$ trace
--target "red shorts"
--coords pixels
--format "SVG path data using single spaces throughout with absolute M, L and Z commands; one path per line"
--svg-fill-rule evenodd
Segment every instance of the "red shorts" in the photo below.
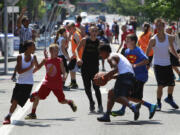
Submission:
M 115 36 L 116 39 L 118 39 L 119 34 L 116 33 Z
M 62 88 L 56 89 L 52 89 L 47 87 L 47 85 L 43 84 L 42 84 L 38 92 L 37 93 L 38 97 L 41 99 L 46 99 L 46 97 L 50 94 L 51 90 L 57 98 L 59 102 L 63 102 L 65 100 L 65 96 L 63 92 Z

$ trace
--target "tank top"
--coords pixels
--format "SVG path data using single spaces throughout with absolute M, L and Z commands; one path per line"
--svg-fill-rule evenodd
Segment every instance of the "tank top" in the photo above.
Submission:
M 46 74 L 45 79 L 43 83 L 43 84 L 47 85 L 47 87 L 54 89 L 56 89 L 62 86 L 62 81 L 61 72 L 60 63 L 62 62 L 61 58 L 57 58 L 59 57 L 55 58 L 52 58 L 54 59 L 48 58 L 45 63 L 46 70 Z
M 62 40 L 66 39 L 63 37 L 59 37 L 58 41 L 57 41 L 59 46 L 59 50 L 58 55 L 59 56 L 63 55 L 64 57 L 64 55 L 61 48 L 62 48 Z M 66 58 L 66 57 L 65 56 L 65 58 Z
M 140 47 L 144 52 L 145 54 L 150 40 L 150 36 L 152 35 L 152 32 L 149 31 L 148 33 L 144 35 L 142 34 L 139 38 L 138 42 Z M 153 56 L 153 50 L 151 50 L 149 54 L 149 56 Z
M 34 80 L 33 82 L 33 68 L 31 68 L 31 69 L 21 74 L 18 74 L 18 76 L 17 83 L 20 84 L 33 84 Z M 22 69 L 28 68 L 31 64 L 31 62 L 32 62 L 34 57 L 33 56 L 32 54 L 31 56 L 31 60 L 28 62 L 25 61 L 25 57 L 24 53 L 21 54 L 22 58 Z
M 118 70 L 118 74 L 121 75 L 121 74 L 130 73 L 134 74 L 134 72 L 132 66 L 126 57 L 125 58 L 122 54 L 118 53 L 111 53 L 110 57 L 117 56 L 119 57 Z
M 75 41 L 75 36 L 78 36 L 80 41 L 82 39 L 81 34 L 77 31 L 75 31 L 72 36 L 71 45 L 72 43 L 72 53 L 74 54 L 76 49 L 78 45 Z M 82 58 L 83 48 L 81 48 L 81 49 L 78 53 L 80 58 Z
M 100 43 L 98 39 L 97 39 L 94 41 L 93 41 L 89 38 L 87 38 L 86 41 L 86 45 L 85 45 L 82 58 L 83 62 L 83 66 L 86 66 L 95 68 L 99 66 L 99 55 L 98 48 Z
M 154 58 L 153 63 L 154 65 L 167 66 L 171 65 L 170 59 L 169 48 L 169 43 L 168 34 L 165 34 L 165 40 L 163 42 L 159 42 L 159 40 L 156 34 L 153 38 L 155 38 L 156 42 L 156 44 L 153 48 L 154 52 L 153 60 Z

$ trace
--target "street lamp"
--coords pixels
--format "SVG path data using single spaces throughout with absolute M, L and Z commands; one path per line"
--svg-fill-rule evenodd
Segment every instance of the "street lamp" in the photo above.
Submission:
M 8 72 L 8 51 L 7 40 L 8 26 L 8 20 L 7 5 L 7 0 L 4 0 L 4 73 L 7 74 Z

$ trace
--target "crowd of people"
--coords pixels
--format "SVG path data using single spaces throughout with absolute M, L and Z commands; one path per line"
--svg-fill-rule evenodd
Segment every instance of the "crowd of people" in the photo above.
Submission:
M 36 119 L 36 110 L 40 99 L 43 100 L 50 94 L 51 90 L 57 98 L 59 103 L 64 104 L 68 104 L 74 113 L 78 109 L 73 100 L 66 99 L 63 90 L 68 88 L 65 85 L 68 74 L 70 71 L 71 82 L 68 89 L 77 89 L 78 85 L 76 79 L 76 73 L 80 72 L 82 77 L 85 93 L 89 101 L 89 108 L 90 112 L 95 112 L 95 103 L 92 95 L 91 86 L 93 86 L 98 105 L 98 113 L 104 113 L 101 94 L 100 87 L 112 79 L 116 80 L 113 88 L 108 92 L 107 107 L 106 111 L 102 117 L 98 117 L 97 120 L 101 122 L 110 122 L 110 115 L 115 116 L 121 116 L 125 114 L 126 107 L 130 108 L 134 114 L 134 120 L 138 119 L 140 114 L 139 110 L 142 104 L 149 110 L 149 119 L 152 119 L 156 111 L 161 110 L 162 106 L 161 99 L 164 87 L 168 87 L 167 97 L 165 98 L 165 102 L 172 106 L 172 108 L 177 109 L 179 108 L 173 98 L 173 94 L 175 83 L 173 68 L 180 76 L 180 72 L 178 69 L 180 58 L 178 54 L 178 47 L 175 36 L 172 32 L 172 28 L 168 27 L 165 31 L 165 23 L 163 19 L 156 19 L 155 23 L 156 29 L 156 33 L 151 32 L 150 24 L 146 23 L 143 24 L 143 32 L 138 38 L 136 34 L 136 30 L 128 30 L 126 25 L 122 25 L 121 43 L 119 43 L 119 26 L 115 20 L 111 30 L 111 27 L 100 20 L 97 24 L 93 23 L 87 24 L 85 26 L 81 24 L 82 18 L 78 15 L 76 24 L 74 23 L 70 23 L 60 27 L 57 32 L 55 40 L 49 47 L 50 57 L 45 49 L 44 53 L 44 58 L 39 64 L 38 57 L 34 53 L 36 48 L 34 42 L 33 31 L 28 27 L 29 21 L 27 17 L 23 17 L 26 10 L 23 10 L 18 21 L 18 30 L 21 42 L 19 52 L 20 53 L 17 58 L 17 64 L 12 78 L 16 78 L 16 71 L 18 74 L 11 100 L 11 104 L 9 112 L 5 118 L 3 124 L 10 124 L 12 115 L 18 105 L 23 107 L 29 98 L 33 105 L 31 113 L 26 116 L 25 119 Z M 144 85 L 148 79 L 148 71 L 152 63 L 153 64 L 155 76 L 157 83 L 157 103 L 153 104 L 148 101 L 143 100 L 143 95 Z M 39 90 L 32 93 L 33 81 L 33 74 L 39 70 L 44 65 L 46 69 L 46 76 Z M 112 70 L 108 72 L 104 72 L 103 76 L 98 76 L 99 71 L 99 60 L 102 59 L 102 71 L 106 71 L 104 64 L 104 60 L 107 60 Z M 119 44 L 119 48 L 116 52 L 112 52 L 111 47 L 112 40 L 113 36 L 115 43 Z M 122 104 L 122 109 L 115 111 L 111 111 L 115 102 Z M 68 52 L 69 45 L 71 45 L 71 53 Z M 131 103 L 133 102 L 138 104 Z

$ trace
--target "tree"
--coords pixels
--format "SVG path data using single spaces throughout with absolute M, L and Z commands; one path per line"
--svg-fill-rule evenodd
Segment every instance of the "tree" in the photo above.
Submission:
M 140 0 L 111 0 L 106 4 L 111 8 L 110 10 L 114 11 L 119 14 L 126 15 L 130 15 L 137 16 L 139 15 L 139 11 L 137 9 L 140 3 Z
M 145 17 L 148 17 L 152 22 L 155 18 L 159 17 L 166 18 L 164 19 L 171 20 L 177 20 L 175 21 L 179 20 L 180 16 L 180 8 L 179 10 L 180 5 L 180 1 L 178 0 L 154 0 L 148 1 L 150 0 L 145 0 L 145 4 L 141 6 L 139 6 L 139 8 Z

